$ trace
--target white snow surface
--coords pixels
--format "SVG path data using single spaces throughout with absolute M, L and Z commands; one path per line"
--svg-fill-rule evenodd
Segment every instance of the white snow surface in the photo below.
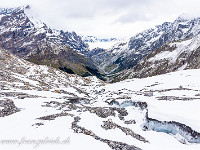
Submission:
M 148 103 L 149 107 L 149 117 L 160 120 L 165 121 L 175 121 L 180 122 L 186 124 L 190 126 L 194 129 L 200 132 L 200 119 L 198 116 L 200 112 L 199 108 L 200 106 L 200 97 L 194 95 L 200 94 L 200 83 L 198 80 L 200 73 L 200 69 L 196 69 L 192 70 L 187 70 L 169 73 L 168 74 L 151 77 L 143 79 L 131 79 L 111 85 L 107 85 L 106 90 L 115 91 L 125 88 L 129 90 L 136 91 L 149 91 L 147 92 L 155 91 L 151 97 L 146 97 L 139 95 L 132 95 L 134 100 L 144 101 Z M 157 100 L 161 96 L 168 96 L 185 97 L 189 97 L 198 98 L 197 100 L 183 101 L 178 100 L 172 101 Z M 180 87 L 186 88 L 190 90 L 175 90 Z M 161 92 L 166 89 L 171 89 L 171 91 Z
M 176 49 L 172 51 L 164 51 L 156 55 L 152 58 L 151 58 L 147 61 L 151 61 L 154 62 L 158 60 L 166 59 L 170 60 L 171 63 L 175 63 L 180 54 L 184 53 L 182 52 L 187 52 L 188 54 L 199 47 L 200 45 L 199 41 L 200 37 L 200 36 L 196 36 L 196 37 L 191 39 L 179 42 L 169 43 L 170 47 L 176 47 Z
M 118 42 L 119 41 L 114 41 L 104 42 L 98 41 L 96 42 L 86 42 L 89 46 L 90 50 L 97 48 L 108 49 L 110 48 Z
M 4 96 L 0 97 L 1 100 L 11 99 L 20 110 L 19 112 L 0 118 L 1 127 L 0 130 L 0 149 L 7 150 L 30 150 L 34 149 L 43 150 L 53 150 L 57 149 L 62 150 L 66 149 L 73 150 L 88 149 L 107 150 L 111 149 L 107 144 L 95 139 L 91 136 L 86 135 L 82 133 L 75 133 L 72 129 L 72 123 L 75 118 L 68 116 L 63 116 L 55 118 L 55 120 L 40 120 L 36 118 L 59 113 L 64 111 L 82 119 L 76 124 L 91 131 L 100 137 L 108 140 L 121 142 L 138 147 L 144 150 L 200 150 L 200 143 L 194 144 L 193 143 L 183 144 L 178 141 L 184 137 L 180 135 L 173 136 L 162 132 L 148 131 L 142 130 L 142 126 L 145 122 L 146 109 L 142 110 L 137 107 L 131 106 L 127 101 L 138 102 L 146 102 L 148 105 L 148 116 L 159 121 L 175 121 L 189 126 L 195 131 L 200 132 L 200 84 L 199 79 L 200 73 L 200 69 L 179 71 L 162 75 L 141 79 L 130 79 L 118 83 L 108 84 L 100 82 L 97 78 L 93 77 L 82 78 L 75 75 L 70 75 L 45 66 L 38 66 L 22 61 L 24 66 L 27 70 L 27 74 L 13 74 L 14 77 L 20 81 L 14 82 L 8 82 L 5 84 L 6 88 L 0 91 L 1 92 L 9 93 L 13 92 L 24 93 L 39 97 L 19 99 L 18 97 Z M 116 104 L 111 106 L 107 103 L 113 99 L 120 104 L 125 103 L 124 107 L 128 114 L 122 121 L 118 116 L 120 114 L 115 110 L 116 115 L 102 118 L 89 111 L 71 110 L 67 107 L 59 109 L 54 103 L 49 107 L 42 107 L 48 102 L 52 101 L 61 103 L 68 102 L 68 98 L 73 96 L 85 99 L 89 99 L 90 103 L 81 102 L 74 105 L 81 107 L 89 107 L 93 108 L 100 107 L 106 108 L 111 107 L 121 108 Z M 103 122 L 107 120 L 111 118 L 113 122 L 119 125 L 130 129 L 145 138 L 150 143 L 145 143 L 136 139 L 129 135 L 127 135 L 118 128 L 106 130 L 102 128 Z M 44 140 L 57 139 L 61 142 L 65 140 L 70 140 L 67 144 L 38 144 L 39 140 Z M 16 144 L 3 144 L 3 140 L 15 140 Z M 24 86 L 27 82 L 32 89 L 20 89 L 19 86 Z M 125 124 L 124 121 L 135 120 L 137 124 Z M 170 100 L 159 100 L 162 96 L 169 97 L 174 97 Z M 66 91 L 66 93 L 56 92 L 55 90 Z M 180 100 L 180 98 L 189 98 L 187 101 Z M 44 89 L 47 85 L 41 83 L 48 83 L 48 90 Z M 43 123 L 44 125 L 38 126 L 34 124 Z M 6 81 L 0 81 L 1 85 Z M 41 87 L 41 90 L 37 90 L 37 87 Z M 25 141 L 29 141 L 28 145 Z

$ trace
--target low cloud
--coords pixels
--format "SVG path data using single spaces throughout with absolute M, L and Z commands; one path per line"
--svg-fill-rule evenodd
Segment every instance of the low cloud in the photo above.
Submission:
M 53 28 L 62 29 L 68 31 L 75 31 L 78 33 L 92 35 L 102 37 L 102 36 L 109 37 L 115 36 L 120 37 L 129 37 L 136 33 L 148 28 L 150 28 L 165 21 L 172 21 L 176 19 L 180 14 L 184 13 L 188 13 L 194 16 L 200 16 L 200 12 L 199 8 L 200 0 L 175 0 L 140 0 L 142 1 L 134 0 L 0 0 L 0 7 L 15 7 L 29 4 L 31 7 L 34 16 L 35 16 L 44 22 L 48 25 Z
M 148 21 L 154 18 L 153 17 L 153 16 L 146 14 L 136 13 L 132 12 L 134 13 L 128 13 L 119 17 L 115 22 L 118 23 L 118 22 L 123 24 L 126 23 L 134 23 L 140 21 Z

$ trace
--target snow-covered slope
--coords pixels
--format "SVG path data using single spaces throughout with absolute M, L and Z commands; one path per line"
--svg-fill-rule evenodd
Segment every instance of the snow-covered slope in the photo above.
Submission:
M 105 70 L 105 72 L 110 73 L 115 73 L 123 70 L 126 69 L 132 68 L 134 66 L 139 62 L 146 56 L 153 51 L 167 43 L 180 40 L 189 39 L 193 38 L 194 37 L 200 33 L 200 20 L 199 18 L 189 19 L 188 19 L 184 17 L 179 17 L 173 22 L 166 22 L 151 29 L 149 29 L 136 35 L 132 37 L 128 40 L 117 44 L 105 52 L 98 55 L 95 55 L 92 59 L 99 64 L 100 68 Z
M 99 104 L 102 100 L 115 107 L 125 108 L 128 112 L 129 115 L 123 119 L 132 119 L 136 121 L 136 125 L 128 125 L 131 129 L 144 137 L 150 143 L 146 144 L 137 143 L 136 145 L 143 149 L 151 150 L 168 149 L 199 149 L 200 144 L 190 144 L 193 143 L 199 143 L 200 130 L 199 121 L 200 121 L 198 116 L 200 103 L 199 90 L 200 84 L 198 81 L 198 77 L 200 74 L 200 69 L 194 70 L 188 70 L 175 72 L 163 75 L 157 76 L 141 79 L 131 79 L 121 82 L 107 85 L 103 87 L 100 87 L 99 91 L 104 91 L 98 96 Z M 181 144 L 183 143 L 187 145 Z
M 129 78 L 133 78 L 136 77 L 141 78 L 145 77 L 158 75 L 174 71 L 188 69 L 196 69 L 200 68 L 200 37 L 199 35 L 189 40 L 184 40 L 171 43 L 168 44 L 163 46 L 156 50 L 151 53 L 138 64 L 134 67 L 131 69 L 123 71 L 115 80 L 121 80 Z
M 184 150 L 196 150 L 200 149 L 200 121 L 199 116 L 200 84 L 198 81 L 200 74 L 200 70 L 186 70 L 158 76 L 141 79 L 133 79 L 113 84 L 106 84 L 94 77 L 83 78 L 76 75 L 71 75 L 50 67 L 36 65 L 21 59 L 13 55 L 7 51 L 0 49 L 0 118 L 1 122 L 0 135 L 0 149 L 11 149 L 20 150 L 43 149 L 53 150 L 57 149 L 62 150 L 67 149 L 72 150 L 89 149 L 110 150 L 108 149 L 143 150 L 155 150 L 166 149 L 175 150 L 179 149 Z

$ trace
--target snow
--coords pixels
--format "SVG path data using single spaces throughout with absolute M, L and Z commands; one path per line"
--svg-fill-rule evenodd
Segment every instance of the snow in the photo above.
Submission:
M 166 121 L 172 121 L 172 120 L 184 123 L 189 125 L 193 127 L 195 130 L 200 131 L 200 119 L 198 116 L 199 112 L 200 113 L 199 109 L 200 103 L 198 100 L 184 101 L 158 101 L 156 97 L 161 96 L 181 96 L 185 95 L 189 97 L 195 96 L 193 95 L 200 93 L 199 89 L 200 87 L 200 82 L 196 82 L 198 81 L 198 77 L 200 74 L 200 69 L 194 70 L 180 71 L 176 72 L 167 74 L 143 79 L 139 79 L 129 80 L 118 83 L 114 85 L 107 85 L 106 89 L 109 90 L 116 91 L 124 88 L 131 90 L 135 90 L 139 91 L 148 86 L 148 85 L 152 85 L 155 83 L 159 83 L 159 84 L 150 88 L 145 88 L 147 91 L 165 89 L 170 89 L 177 88 L 181 86 L 192 89 L 197 91 L 192 91 L 188 90 L 184 91 L 176 91 L 176 90 L 168 92 L 160 92 L 162 93 L 157 92 L 151 97 L 145 98 L 147 97 L 138 96 L 134 95 L 134 99 L 139 100 L 141 100 L 147 102 L 149 106 L 149 116 L 156 119 Z
M 20 111 L 9 116 L 1 117 L 0 140 L 0 149 L 13 149 L 18 150 L 37 149 L 45 150 L 43 149 L 53 150 L 57 149 L 62 150 L 67 149 L 72 150 L 89 149 L 100 149 L 107 150 L 111 149 L 107 144 L 95 139 L 94 137 L 80 133 L 75 133 L 72 129 L 72 123 L 75 117 L 67 116 L 58 117 L 53 120 L 40 120 L 36 118 L 59 113 L 63 111 L 80 117 L 82 119 L 76 124 L 91 131 L 102 138 L 113 141 L 123 142 L 127 144 L 136 146 L 144 150 L 158 150 L 162 149 L 179 150 L 200 150 L 200 144 L 192 144 L 186 141 L 187 145 L 179 142 L 185 140 L 184 136 L 172 126 L 156 126 L 158 130 L 163 132 L 149 131 L 144 131 L 143 126 L 146 122 L 146 116 L 148 111 L 148 117 L 154 119 L 161 121 L 175 121 L 190 127 L 195 131 L 200 132 L 200 100 L 200 84 L 199 79 L 200 73 L 200 69 L 187 70 L 183 70 L 162 75 L 140 79 L 131 79 L 116 83 L 108 84 L 101 82 L 95 77 L 82 78 L 76 75 L 70 75 L 46 66 L 38 66 L 16 58 L 12 58 L 21 62 L 24 64 L 16 66 L 20 68 L 22 66 L 26 69 L 26 73 L 22 74 L 11 72 L 11 75 L 19 80 L 15 82 L 7 82 L 1 81 L 0 85 L 3 84 L 6 88 L 0 91 L 2 100 L 11 99 Z M 88 107 L 98 107 L 109 108 L 107 107 L 124 108 L 129 114 L 122 120 L 118 117 L 119 112 L 115 111 L 115 115 L 102 118 L 87 110 L 84 110 Z M 136 139 L 117 128 L 106 130 L 102 128 L 103 122 L 107 120 L 111 118 L 113 122 L 122 127 L 127 128 L 140 135 L 150 142 L 145 143 Z M 68 105 L 59 109 L 56 104 L 69 102 L 69 98 L 78 98 L 87 99 L 92 103 L 75 102 L 74 105 L 85 109 L 69 109 Z M 44 140 L 45 138 L 52 139 L 58 139 L 61 141 L 69 139 L 71 142 L 64 144 L 36 144 L 40 140 Z M 20 99 L 16 96 L 7 95 L 2 93 L 23 93 L 32 96 L 38 96 L 35 98 L 28 98 Z M 144 109 L 133 106 L 133 102 L 146 102 L 148 106 Z M 17 140 L 17 144 L 1 144 L 1 140 Z M 19 145 L 19 142 L 25 140 L 35 140 L 36 143 Z M 26 82 L 30 83 L 30 89 L 21 89 L 17 86 L 24 86 Z M 136 124 L 125 124 L 124 121 L 135 120 Z M 173 129 L 175 135 L 163 133 Z M 45 103 L 54 101 L 49 107 L 44 107 Z M 171 100 L 159 99 L 162 97 L 173 97 Z M 116 100 L 116 105 L 108 105 L 112 100 Z M 42 123 L 45 125 L 36 126 L 35 123 Z M 67 93 L 57 92 L 54 90 L 62 90 Z M 177 98 L 190 98 L 186 101 Z M 49 88 L 43 91 L 42 86 Z M 39 85 L 40 90 L 36 89 Z
M 95 149 L 96 145 L 101 149 L 109 149 L 107 145 L 97 141 L 93 140 L 89 137 L 75 134 L 72 130 L 68 130 L 71 128 L 71 123 L 74 119 L 69 117 L 63 118 L 57 118 L 56 121 L 48 122 L 50 121 L 45 121 L 35 120 L 35 118 L 48 115 L 55 113 L 62 112 L 51 108 L 45 107 L 45 109 L 41 107 L 42 103 L 50 101 L 55 99 L 49 98 L 53 95 L 48 91 L 46 95 L 43 91 L 43 96 L 47 96 L 47 98 L 40 99 L 34 99 L 14 100 L 17 107 L 21 108 L 21 111 L 17 113 L 7 117 L 1 119 L 1 127 L 5 127 L 0 129 L 1 135 L 2 140 L 6 139 L 11 140 L 18 140 L 19 142 L 24 138 L 28 140 L 43 140 L 47 138 L 50 139 L 55 139 L 59 137 L 60 141 L 70 138 L 70 143 L 56 145 L 50 144 L 44 144 L 39 145 L 33 144 L 28 144 L 24 143 L 19 146 L 18 145 L 0 145 L 1 149 L 6 149 L 13 148 L 22 150 L 25 149 L 34 149 L 36 148 L 40 150 L 48 149 L 52 150 L 56 148 L 61 149 L 71 149 L 76 150 L 84 148 L 91 149 Z M 45 127 L 41 126 L 40 129 L 30 125 L 36 122 L 40 122 L 45 123 Z M 86 145 L 85 143 L 92 140 L 92 144 L 91 142 L 90 145 Z M 36 92 L 35 95 L 41 95 Z M 5 128 L 8 129 L 10 130 L 5 130 Z
M 162 102 L 158 101 L 154 101 L 150 103 L 149 104 L 149 115 L 151 118 L 155 118 L 162 121 L 175 121 L 180 122 L 192 127 L 195 130 L 199 132 L 200 132 L 200 123 L 199 125 L 200 120 L 198 116 L 199 114 L 199 110 L 200 102 L 198 101 L 187 101 L 183 102 L 179 101 L 166 101 Z
M 183 14 L 179 15 L 178 19 L 179 17 L 179 19 L 190 20 L 199 18 L 199 15 L 197 15 L 190 13 L 181 13 Z
M 108 49 L 110 48 L 118 42 L 118 41 L 103 42 L 98 42 L 100 41 L 96 42 L 86 42 L 89 46 L 90 50 L 97 48 Z
M 1 124 L 2 128 L 0 128 L 1 135 L 1 139 L 16 139 L 20 141 L 22 138 L 38 140 L 48 138 L 54 139 L 59 138 L 61 141 L 70 138 L 70 143 L 66 144 L 48 145 L 50 144 L 42 144 L 38 146 L 35 144 L 28 144 L 30 145 L 22 144 L 21 146 L 9 145 L 0 145 L 0 148 L 5 149 L 34 149 L 35 146 L 38 149 L 68 149 L 72 150 L 85 149 L 110 149 L 108 145 L 83 134 L 74 133 L 71 129 L 71 123 L 74 119 L 71 117 L 59 117 L 52 121 L 38 120 L 35 118 L 61 112 L 63 110 L 59 110 L 49 107 L 41 107 L 46 102 L 55 101 L 55 99 L 65 95 L 63 95 L 49 91 L 42 91 L 18 90 L 16 91 L 41 96 L 43 96 L 38 98 L 13 99 L 16 106 L 21 109 L 21 111 L 7 117 L 1 118 Z M 176 121 L 187 125 L 200 132 L 200 126 L 199 111 L 200 103 L 198 100 L 184 101 L 171 101 L 157 100 L 157 97 L 165 95 L 171 95 L 182 96 L 183 94 L 190 97 L 199 93 L 200 83 L 197 82 L 200 74 L 200 70 L 192 70 L 180 71 L 168 74 L 142 79 L 134 79 L 112 84 L 108 84 L 104 86 L 96 87 L 95 89 L 98 90 L 105 89 L 104 93 L 111 92 L 117 93 L 118 90 L 126 90 L 122 94 L 126 93 L 133 98 L 131 100 L 147 102 L 148 106 L 148 113 L 149 117 L 162 121 Z M 115 141 L 119 141 L 142 148 L 144 150 L 151 150 L 168 149 L 175 150 L 179 149 L 184 150 L 198 150 L 200 146 L 199 144 L 190 144 L 186 145 L 179 142 L 177 139 L 184 140 L 184 139 L 181 135 L 177 134 L 174 137 L 166 133 L 151 131 L 143 131 L 141 127 L 145 121 L 144 118 L 146 111 L 132 106 L 127 104 L 125 108 L 129 113 L 129 115 L 125 116 L 125 120 L 130 120 L 134 118 L 137 124 L 130 125 L 126 125 L 117 117 L 111 116 L 108 118 L 101 118 L 89 112 L 81 112 L 71 111 L 70 113 L 80 116 L 81 120 L 77 124 L 92 131 L 97 135 L 103 138 Z M 112 119 L 113 122 L 118 124 L 123 127 L 127 127 L 131 129 L 136 133 L 141 135 L 147 139 L 150 143 L 144 143 L 133 138 L 131 136 L 124 133 L 119 129 L 104 130 L 101 126 L 105 120 Z M 135 94 L 138 92 L 145 91 L 152 91 L 168 89 L 170 88 L 175 90 L 162 92 L 156 92 L 150 97 Z M 102 100 L 107 96 L 103 93 L 102 97 L 97 95 L 97 102 L 92 105 L 98 107 L 103 106 L 107 106 Z M 184 90 L 180 91 L 174 89 L 181 86 L 192 89 L 193 90 Z M 40 122 L 45 124 L 40 127 L 30 126 Z M 66 91 L 76 92 L 70 86 Z M 123 99 L 117 99 L 120 103 L 124 101 Z M 85 87 L 89 90 L 95 90 L 93 88 Z M 61 98 L 59 101 L 64 102 L 65 100 Z M 117 97 L 117 95 L 113 95 L 112 98 Z M 95 96 L 92 92 L 90 96 Z
M 113 38 L 103 39 L 92 36 L 86 36 L 82 35 L 82 40 L 89 45 L 89 50 L 92 50 L 96 48 L 108 49 L 112 47 L 114 45 L 120 41 L 121 40 Z
M 13 72 L 14 76 L 13 74 L 14 77 L 23 81 L 28 82 L 32 85 L 36 86 L 40 84 L 39 83 L 38 81 L 34 81 L 29 79 L 25 77 L 20 75 L 21 74 L 14 74 Z
M 0 21 L 1 19 L 1 18 L 5 15 L 0 15 Z
M 31 41 L 26 43 L 23 43 L 22 47 L 23 46 L 31 45 L 33 42 Z M 15 30 L 15 29 L 14 28 L 14 30 Z
M 162 121 L 174 121 L 182 123 L 187 125 L 191 127 L 198 132 L 200 132 L 200 120 L 198 116 L 200 112 L 199 110 L 200 104 L 199 100 L 183 101 L 173 101 L 157 100 L 157 96 L 182 96 L 195 97 L 196 94 L 200 93 L 200 82 L 197 82 L 200 74 L 200 69 L 192 70 L 180 71 L 163 75 L 142 79 L 137 79 L 127 80 L 122 82 L 109 85 L 105 86 L 106 91 L 116 91 L 121 90 L 125 88 L 132 91 L 137 92 L 143 90 L 147 91 L 151 91 L 177 88 L 181 86 L 192 90 L 175 90 L 163 92 L 154 92 L 153 97 L 148 97 L 135 94 L 132 94 L 132 100 L 142 101 L 147 102 L 148 106 L 148 114 L 150 118 L 156 119 Z M 175 141 L 169 138 L 165 140 L 171 141 L 171 146 L 167 147 L 171 149 L 197 149 L 200 147 L 196 144 L 187 146 L 180 145 Z M 165 143 L 157 143 L 157 147 L 152 148 L 152 140 L 156 137 L 154 137 L 156 133 L 152 133 L 148 131 L 152 135 L 149 137 L 150 143 L 151 143 L 147 149 L 159 149 L 160 145 Z M 159 133 L 160 135 L 159 139 L 163 141 L 168 135 L 162 134 L 164 133 Z M 176 134 L 177 138 L 182 138 L 177 135 Z M 150 85 L 156 84 L 157 85 L 151 86 Z M 142 120 L 138 121 L 142 123 Z
M 32 23 L 34 24 L 35 28 L 42 29 L 44 27 L 44 23 L 38 19 L 36 18 L 39 18 L 35 16 L 33 11 L 30 9 L 24 9 L 25 13 Z
M 157 54 L 153 57 L 148 60 L 148 61 L 153 62 L 165 59 L 169 60 L 171 63 L 175 63 L 180 54 L 181 54 L 186 51 L 188 54 L 199 47 L 200 45 L 200 41 L 199 43 L 200 36 L 198 36 L 192 39 L 186 40 L 179 42 L 169 43 L 170 47 L 175 47 L 175 50 L 171 51 L 162 51 L 162 52 Z M 183 69 L 186 67 L 182 66 Z M 181 68 L 178 69 L 181 70 Z

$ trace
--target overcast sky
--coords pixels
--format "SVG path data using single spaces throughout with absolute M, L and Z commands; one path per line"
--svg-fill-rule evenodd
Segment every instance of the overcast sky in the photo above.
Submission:
M 0 7 L 16 7 L 20 5 L 25 5 L 29 4 L 34 13 L 34 15 L 49 26 L 56 29 L 62 29 L 66 31 L 74 31 L 79 34 L 90 35 L 96 36 L 102 38 L 110 37 L 125 38 L 129 38 L 137 33 L 149 28 L 153 27 L 166 21 L 174 21 L 177 17 L 183 13 L 188 13 L 191 15 L 200 17 L 200 0 L 0 0 Z

